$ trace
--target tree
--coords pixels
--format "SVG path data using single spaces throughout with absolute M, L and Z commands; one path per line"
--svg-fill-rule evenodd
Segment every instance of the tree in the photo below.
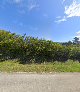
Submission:
M 73 41 L 73 44 L 79 44 L 79 38 L 77 37 L 75 37 Z
M 73 44 L 71 41 L 67 41 L 69 42 L 63 42 L 62 45 L 65 46 L 69 46 Z

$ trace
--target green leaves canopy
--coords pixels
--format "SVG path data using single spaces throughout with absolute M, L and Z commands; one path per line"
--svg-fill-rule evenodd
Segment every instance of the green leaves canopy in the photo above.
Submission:
M 63 46 L 59 44 L 48 40 L 40 39 L 24 35 L 24 36 L 14 34 L 16 33 L 12 33 L 2 30 L 0 30 L 0 61 L 8 59 L 19 59 L 20 61 L 20 63 L 34 63 L 32 62 L 36 63 L 51 62 L 56 61 L 60 61 L 62 62 L 68 60 L 70 57 L 70 59 L 74 59 L 74 58 L 79 60 L 80 53 L 77 49 L 76 51 L 74 47 L 74 49 L 70 49 L 73 47 Z M 78 55 L 75 57 L 73 56 Z

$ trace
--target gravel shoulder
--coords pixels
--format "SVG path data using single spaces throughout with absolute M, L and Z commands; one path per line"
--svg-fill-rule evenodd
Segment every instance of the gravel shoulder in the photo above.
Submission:
M 0 73 L 0 92 L 80 92 L 80 73 L 61 73 L 45 74 L 46 73 L 42 74 L 37 74 L 21 73 Z

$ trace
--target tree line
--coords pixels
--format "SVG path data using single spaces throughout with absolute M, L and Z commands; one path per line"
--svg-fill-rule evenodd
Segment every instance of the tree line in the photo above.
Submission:
M 37 63 L 52 62 L 56 61 L 63 62 L 67 61 L 69 59 L 76 60 L 80 61 L 80 49 L 79 44 L 73 43 L 65 45 L 64 43 L 58 43 L 48 40 L 35 38 L 30 36 L 26 36 L 26 34 L 22 35 L 24 36 L 18 35 L 16 33 L 12 33 L 4 30 L 0 30 L 0 61 L 3 61 L 11 59 L 17 59 L 21 62 L 20 63 L 26 64 L 24 63 Z

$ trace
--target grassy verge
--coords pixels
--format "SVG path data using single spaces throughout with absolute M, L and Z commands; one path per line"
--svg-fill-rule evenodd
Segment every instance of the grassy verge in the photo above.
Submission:
M 65 63 L 54 62 L 54 63 L 39 64 L 29 64 L 31 65 L 27 64 L 23 65 L 24 64 L 19 64 L 19 62 L 15 61 L 3 61 L 5 62 L 0 62 L 0 71 L 3 72 L 35 72 L 39 73 L 46 72 L 44 73 L 55 72 L 80 72 L 80 63 L 78 62 L 69 61 Z

